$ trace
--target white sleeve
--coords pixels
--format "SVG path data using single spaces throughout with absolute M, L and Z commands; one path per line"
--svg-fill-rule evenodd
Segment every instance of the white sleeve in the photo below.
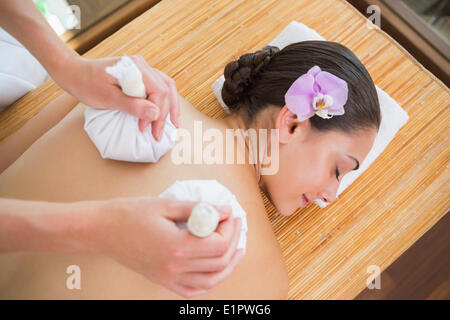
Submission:
M 41 84 L 48 79 L 48 75 L 46 71 L 36 58 L 32 56 L 30 52 L 19 42 L 2 28 L 0 28 L 0 112 L 12 104 L 18 99 Z

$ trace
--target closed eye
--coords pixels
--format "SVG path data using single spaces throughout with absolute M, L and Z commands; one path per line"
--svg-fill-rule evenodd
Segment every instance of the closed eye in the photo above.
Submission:
M 337 167 L 336 166 L 336 170 L 335 171 L 337 180 L 339 181 L 339 176 L 340 174 Z

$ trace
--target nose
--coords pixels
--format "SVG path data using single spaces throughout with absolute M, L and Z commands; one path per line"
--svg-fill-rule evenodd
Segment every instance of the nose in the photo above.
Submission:
M 323 202 L 330 203 L 336 200 L 336 197 L 334 196 L 324 195 L 324 193 L 322 193 L 319 197 Z
M 318 194 L 318 198 L 327 203 L 329 203 L 333 202 L 337 199 L 336 195 L 337 193 L 337 189 L 339 185 L 334 183 L 333 184 L 328 186 L 328 187 Z

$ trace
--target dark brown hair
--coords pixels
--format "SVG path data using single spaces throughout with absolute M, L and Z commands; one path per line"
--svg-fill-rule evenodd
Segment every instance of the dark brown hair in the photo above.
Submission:
M 283 107 L 285 103 L 284 95 L 295 80 L 316 64 L 323 70 L 329 72 L 346 81 L 348 86 L 348 99 L 344 107 L 345 111 L 344 115 L 334 116 L 330 119 L 324 119 L 316 115 L 309 118 L 313 128 L 319 131 L 338 130 L 348 133 L 353 133 L 359 129 L 379 128 L 381 120 L 380 108 L 376 88 L 370 75 L 362 63 L 350 49 L 336 42 L 314 40 L 291 43 L 281 50 L 274 46 L 268 46 L 256 52 L 242 55 L 238 60 L 228 63 L 224 71 L 225 82 L 222 91 L 222 98 L 232 112 L 240 112 L 246 122 L 251 122 L 262 109 L 270 105 Z

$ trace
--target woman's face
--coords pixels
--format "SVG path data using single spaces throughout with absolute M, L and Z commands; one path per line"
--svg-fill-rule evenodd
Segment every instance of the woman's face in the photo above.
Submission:
M 298 208 L 307 206 L 317 198 L 329 203 L 335 200 L 338 187 L 343 176 L 357 167 L 357 160 L 360 165 L 371 149 L 376 136 L 376 129 L 368 130 L 351 135 L 336 131 L 322 133 L 312 130 L 309 119 L 299 123 L 294 115 L 285 106 L 277 116 L 276 126 L 279 130 L 279 161 L 278 172 L 273 175 L 265 175 L 261 177 L 263 186 L 271 201 L 281 215 L 290 215 Z M 302 194 L 310 201 L 305 205 Z M 336 169 L 339 173 L 336 178 Z

